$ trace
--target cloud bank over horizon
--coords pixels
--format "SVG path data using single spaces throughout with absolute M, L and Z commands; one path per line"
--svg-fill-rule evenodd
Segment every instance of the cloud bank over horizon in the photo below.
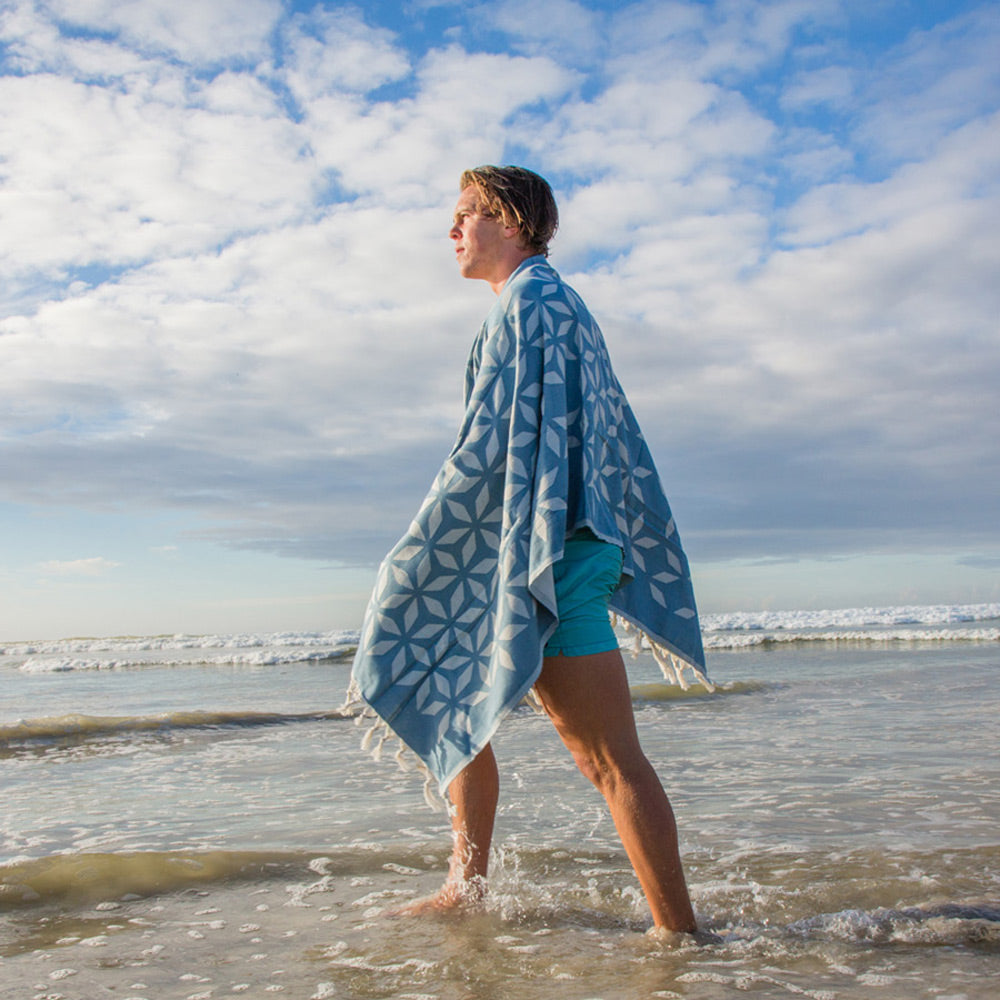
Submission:
M 0 593 L 15 612 L 0 636 L 80 628 L 66 606 L 134 613 L 128 595 L 141 583 L 162 608 L 163 628 L 187 628 L 189 603 L 255 573 L 262 578 L 246 606 L 301 593 L 317 626 L 333 593 L 355 614 L 372 567 L 404 528 L 450 445 L 459 419 L 465 353 L 493 298 L 485 284 L 459 281 L 446 235 L 461 170 L 482 162 L 521 162 L 552 181 L 563 217 L 551 260 L 583 295 L 603 326 L 616 367 L 656 457 L 708 608 L 852 599 L 835 566 L 852 562 L 859 601 L 997 600 L 1000 352 L 1000 4 L 913 4 L 778 0 L 751 5 L 687 0 L 636 3 L 413 0 L 401 5 L 209 0 L 196 6 L 156 0 L 1 0 L 0 10 L 0 444 Z M 843 590 L 804 588 L 804 575 L 825 564 Z M 211 551 L 233 566 L 213 579 Z

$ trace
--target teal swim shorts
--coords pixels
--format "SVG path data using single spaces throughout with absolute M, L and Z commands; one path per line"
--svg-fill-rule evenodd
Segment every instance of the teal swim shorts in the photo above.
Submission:
M 563 558 L 553 566 L 554 582 L 559 621 L 557 628 L 546 644 L 544 650 L 544 656 L 582 656 L 616 649 L 619 643 L 609 622 L 608 601 L 620 582 L 623 560 L 622 550 L 618 546 L 600 540 L 588 529 L 582 529 L 565 541 Z

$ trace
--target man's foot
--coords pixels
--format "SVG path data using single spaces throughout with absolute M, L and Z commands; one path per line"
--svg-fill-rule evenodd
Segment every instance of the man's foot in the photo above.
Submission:
M 646 936 L 659 942 L 669 945 L 682 945 L 692 943 L 701 946 L 707 946 L 724 943 L 724 939 L 714 932 L 701 928 L 690 931 L 675 931 L 662 926 L 655 925 L 646 932 Z
M 485 882 L 481 879 L 477 878 L 470 881 L 456 882 L 448 882 L 434 894 L 417 899 L 410 903 L 387 910 L 385 916 L 417 916 L 435 913 L 442 913 L 474 908 L 482 901 L 486 892 Z

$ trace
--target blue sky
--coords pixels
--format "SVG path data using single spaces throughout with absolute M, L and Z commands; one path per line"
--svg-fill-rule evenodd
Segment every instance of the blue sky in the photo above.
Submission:
M 357 627 L 377 562 L 406 526 L 454 438 L 467 348 L 492 300 L 487 285 L 458 278 L 446 234 L 462 168 L 485 162 L 520 162 L 552 180 L 563 215 L 551 260 L 590 303 L 656 458 L 693 565 L 704 611 L 1000 601 L 1000 406 L 1000 119 L 1000 4 L 975 2 L 576 2 L 281 3 L 276 0 L 0 0 L 0 640 L 93 634 Z

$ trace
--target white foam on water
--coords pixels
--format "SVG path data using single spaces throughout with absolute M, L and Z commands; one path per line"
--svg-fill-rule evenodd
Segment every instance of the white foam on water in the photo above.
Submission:
M 746 649 L 768 645 L 778 645 L 813 642 L 843 642 L 871 644 L 929 642 L 941 643 L 954 642 L 1000 642 L 1000 628 L 965 628 L 961 629 L 923 628 L 882 628 L 876 631 L 850 628 L 812 631 L 800 631 L 782 628 L 771 630 L 755 629 L 741 634 L 725 630 L 718 632 L 706 632 L 704 636 L 705 649 Z
M 773 631 L 793 629 L 856 629 L 868 626 L 918 625 L 943 625 L 1000 619 L 1000 603 L 981 603 L 983 604 L 870 607 L 839 609 L 762 611 L 709 614 L 700 616 L 703 630 L 709 632 L 736 630 L 764 629 Z
M 299 649 L 322 648 L 338 649 L 356 646 L 359 636 L 358 630 L 333 630 L 329 631 L 292 631 L 257 633 L 232 633 L 197 635 L 183 634 L 151 636 L 82 637 L 24 642 L 8 642 L 0 646 L 0 655 L 13 658 L 41 656 L 61 656 L 104 652 L 119 653 L 189 651 L 229 649 L 244 650 L 265 648 L 270 649 Z
M 199 666 L 278 666 L 297 663 L 318 663 L 341 660 L 353 652 L 355 645 L 343 644 L 309 652 L 303 652 L 301 648 L 234 652 L 224 656 L 213 656 L 201 657 L 196 661 Z M 46 656 L 28 658 L 17 668 L 24 673 L 32 674 L 131 669 L 146 667 L 162 667 L 166 665 L 181 665 L 176 661 L 165 660 L 161 658 L 114 658 L 108 659 Z M 215 647 L 184 647 L 205 649 Z

